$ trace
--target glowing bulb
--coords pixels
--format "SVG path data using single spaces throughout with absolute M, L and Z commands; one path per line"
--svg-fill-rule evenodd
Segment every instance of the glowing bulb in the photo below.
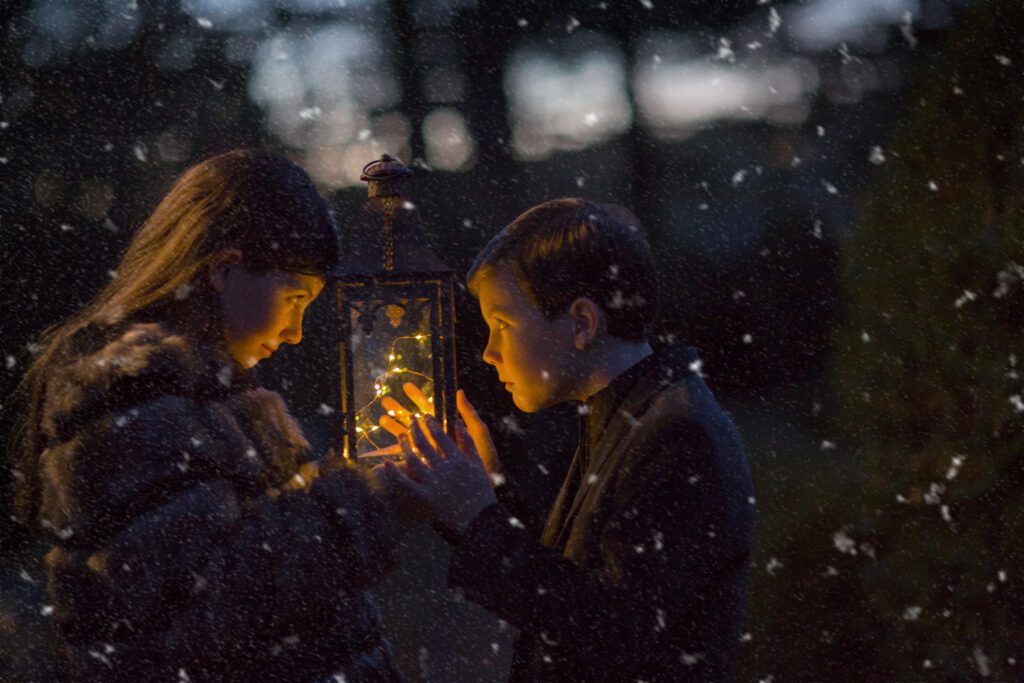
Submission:
M 432 397 L 430 397 L 427 399 L 429 403 L 433 403 L 434 402 L 434 398 Z
M 389 356 L 389 360 L 393 360 L 392 361 L 396 359 L 396 357 L 394 354 L 390 354 Z
M 420 334 L 416 335 L 415 334 L 415 339 L 418 340 L 423 340 L 424 336 Z
M 356 430 L 356 432 L 360 433 L 364 431 L 362 427 L 358 427 L 357 425 Z
M 371 432 L 379 431 L 380 427 L 379 425 L 375 425 L 371 428 Z
M 395 411 L 393 410 L 388 410 L 387 413 L 390 416 L 395 416 Z

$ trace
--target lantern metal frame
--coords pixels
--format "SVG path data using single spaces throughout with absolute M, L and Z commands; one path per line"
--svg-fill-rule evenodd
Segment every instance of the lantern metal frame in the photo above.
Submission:
M 366 165 L 362 179 L 368 182 L 368 197 L 355 220 L 347 252 L 328 279 L 336 294 L 337 365 L 335 405 L 340 407 L 340 419 L 336 419 L 333 439 L 335 450 L 348 460 L 356 460 L 361 437 L 357 430 L 357 392 L 353 346 L 360 332 L 354 325 L 357 317 L 364 326 L 387 325 L 380 318 L 381 308 L 397 304 L 404 309 L 417 300 L 430 302 L 425 311 L 429 319 L 429 339 L 435 416 L 454 438 L 456 381 L 455 330 L 455 274 L 426 245 L 417 208 L 405 196 L 405 181 L 413 172 L 396 159 L 384 154 L 380 159 Z M 373 310 L 359 310 L 355 302 L 373 302 Z

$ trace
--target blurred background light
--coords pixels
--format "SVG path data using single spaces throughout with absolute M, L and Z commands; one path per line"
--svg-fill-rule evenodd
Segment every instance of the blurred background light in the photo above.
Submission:
M 513 54 L 506 71 L 505 82 L 513 128 L 513 145 L 516 155 L 523 159 L 540 160 L 560 150 L 576 150 L 601 143 L 627 130 L 634 120 L 628 93 L 625 55 L 603 35 L 579 31 L 565 41 L 578 44 L 585 40 L 587 45 L 567 56 L 534 46 L 523 46 Z

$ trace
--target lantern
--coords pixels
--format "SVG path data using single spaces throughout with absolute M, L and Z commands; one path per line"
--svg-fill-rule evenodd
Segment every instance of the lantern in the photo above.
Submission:
M 339 366 L 340 419 L 336 420 L 335 449 L 348 459 L 373 462 L 385 457 L 398 457 L 397 440 L 379 425 L 379 418 L 386 413 L 380 401 L 390 395 L 404 405 L 409 403 L 401 387 L 408 381 L 419 387 L 434 406 L 434 413 L 450 435 L 454 433 L 455 399 L 454 274 L 427 246 L 416 206 L 407 198 L 405 185 L 413 171 L 387 154 L 365 166 L 361 180 L 368 182 L 368 198 L 357 215 L 348 240 L 347 253 L 328 279 L 336 294 Z

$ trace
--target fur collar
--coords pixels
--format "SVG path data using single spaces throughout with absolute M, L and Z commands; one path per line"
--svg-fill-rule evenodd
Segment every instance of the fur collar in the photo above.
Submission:
M 166 323 L 145 323 L 137 322 L 91 335 L 89 339 L 78 339 L 64 350 L 62 359 L 48 377 L 42 419 L 43 430 L 52 439 L 62 441 L 83 424 L 104 414 L 121 412 L 133 406 L 161 395 L 176 395 L 224 400 L 230 395 L 253 387 L 250 376 L 224 352 L 174 329 Z

